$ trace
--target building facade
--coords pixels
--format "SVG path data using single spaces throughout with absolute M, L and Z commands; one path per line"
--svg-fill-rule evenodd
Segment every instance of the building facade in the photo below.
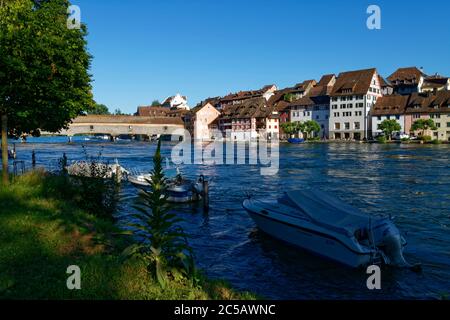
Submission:
M 207 102 L 207 103 L 198 105 L 187 113 L 184 117 L 185 127 L 190 132 L 191 136 L 194 140 L 201 141 L 209 141 L 220 137 L 215 136 L 218 129 L 218 124 L 217 120 L 221 114 L 211 103 Z
M 376 103 L 372 110 L 371 114 L 372 122 L 372 136 L 375 137 L 383 133 L 379 126 L 385 120 L 396 120 L 396 122 L 400 124 L 401 128 L 400 133 L 409 133 L 410 125 L 407 129 L 405 119 L 405 113 L 409 98 L 408 96 L 398 95 L 392 95 L 390 96 L 384 96 L 379 98 Z
M 378 98 L 382 96 L 382 79 L 375 68 L 369 69 L 340 73 L 330 95 L 331 99 L 330 103 L 329 132 L 330 139 L 358 140 L 369 139 L 371 136 L 371 121 L 369 121 L 369 115 Z

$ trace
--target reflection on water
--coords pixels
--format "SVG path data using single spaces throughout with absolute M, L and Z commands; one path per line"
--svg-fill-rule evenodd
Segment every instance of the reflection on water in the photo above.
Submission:
M 210 192 L 210 211 L 208 215 L 203 214 L 200 206 L 181 206 L 176 209 L 185 218 L 184 227 L 192 236 L 190 241 L 195 250 L 198 263 L 210 277 L 226 279 L 239 289 L 250 290 L 268 298 L 283 299 L 355 299 L 434 298 L 450 291 L 450 165 L 450 146 L 339 144 L 316 144 L 312 145 L 281 145 L 280 150 L 280 172 L 274 176 L 260 176 L 260 167 L 247 165 L 227 165 L 217 166 L 195 165 L 182 167 L 182 171 L 192 178 L 204 173 L 212 182 Z M 407 238 L 409 243 L 405 256 L 410 263 L 421 262 L 424 267 L 422 273 L 388 269 L 383 271 L 381 292 L 369 292 L 366 287 L 367 276 L 363 270 L 351 270 L 291 247 L 259 232 L 252 221 L 242 208 L 241 203 L 247 191 L 256 196 L 275 197 L 287 190 L 302 188 L 308 186 L 317 187 L 334 194 L 370 214 L 393 214 L 401 231 L 408 232 Z M 151 170 L 151 159 L 155 149 L 155 144 L 135 142 L 106 143 L 77 140 L 71 145 L 66 144 L 66 138 L 30 139 L 28 144 L 17 146 L 18 156 L 30 165 L 32 149 L 36 150 L 38 165 L 47 166 L 58 159 L 65 152 L 70 160 L 82 159 L 81 145 L 85 142 L 91 155 L 102 150 L 103 156 L 111 161 L 117 158 L 123 166 L 144 171 Z M 121 213 L 128 212 L 137 195 L 136 189 L 126 183 L 122 190 L 123 201 L 120 208 Z M 163 156 L 169 157 L 173 144 L 168 143 L 163 146 Z

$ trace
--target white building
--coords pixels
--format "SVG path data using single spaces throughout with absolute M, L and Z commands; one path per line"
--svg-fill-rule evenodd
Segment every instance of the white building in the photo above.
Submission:
M 371 69 L 346 72 L 339 74 L 331 94 L 329 125 L 330 139 L 351 139 L 360 140 L 369 138 L 371 134 L 371 122 L 369 118 L 369 114 L 377 99 L 382 96 L 382 86 L 383 80 L 375 68 Z
M 178 93 L 174 96 L 173 96 L 166 98 L 162 104 L 163 107 L 166 107 L 172 109 L 191 110 L 187 103 L 187 97 L 182 95 Z
M 379 127 L 381 123 L 385 120 L 396 120 L 396 122 L 400 124 L 401 128 L 400 132 L 405 133 L 406 131 L 405 116 L 405 112 L 408 102 L 409 96 L 395 95 L 385 96 L 381 97 L 377 100 L 376 104 L 373 108 L 371 113 L 372 129 L 372 136 L 375 137 L 381 134 L 382 132 Z
M 306 96 L 294 101 L 289 105 L 291 112 L 290 116 L 291 122 L 304 122 L 313 120 L 317 122 L 321 129 L 318 135 L 321 138 L 329 138 L 329 133 L 330 99 L 329 95 L 336 81 L 335 75 L 332 74 L 323 76 L 317 85 L 312 88 Z

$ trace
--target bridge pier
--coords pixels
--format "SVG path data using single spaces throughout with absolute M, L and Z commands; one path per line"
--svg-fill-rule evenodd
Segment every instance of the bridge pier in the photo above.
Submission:
M 67 136 L 68 138 L 68 142 L 70 145 L 73 141 L 73 136 L 69 136 L 71 135 Z

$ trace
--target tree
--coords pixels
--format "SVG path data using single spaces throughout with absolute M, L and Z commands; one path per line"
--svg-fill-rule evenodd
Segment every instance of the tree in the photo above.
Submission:
M 292 102 L 294 99 L 294 95 L 291 93 L 286 93 L 288 94 L 284 94 L 283 99 L 284 101 L 288 102 Z
M 108 115 L 110 114 L 109 110 L 107 106 L 103 104 L 95 104 L 95 106 L 90 110 L 88 112 L 89 115 Z
M 120 108 L 117 108 L 114 112 L 115 115 L 124 115 L 126 114 L 122 112 Z
M 319 124 L 315 121 L 313 120 L 309 120 L 305 122 L 304 121 L 302 128 L 303 129 L 302 132 L 304 132 L 307 138 L 311 136 L 312 137 L 316 134 L 320 132 L 321 128 Z
M 158 106 L 162 105 L 161 104 L 159 100 L 154 100 L 151 105 L 153 107 Z
M 425 135 L 425 131 L 430 130 L 437 130 L 437 128 L 433 120 L 431 119 L 417 119 L 413 124 L 411 128 L 412 132 L 421 130 L 421 136 L 423 136 Z
M 392 119 L 387 119 L 383 121 L 382 121 L 378 128 L 379 128 L 379 130 L 383 131 L 388 140 L 391 140 L 392 133 L 397 132 L 401 130 L 401 126 L 396 120 Z
M 67 127 L 71 120 L 92 108 L 91 77 L 88 72 L 91 60 L 86 48 L 87 44 L 85 38 L 88 32 L 83 24 L 80 29 L 67 29 L 67 16 L 68 0 L 33 1 L 29 0 L 0 0 L 0 110 L 1 118 L 3 182 L 8 183 L 7 135 L 18 137 L 24 134 L 39 136 L 41 130 L 55 132 Z

